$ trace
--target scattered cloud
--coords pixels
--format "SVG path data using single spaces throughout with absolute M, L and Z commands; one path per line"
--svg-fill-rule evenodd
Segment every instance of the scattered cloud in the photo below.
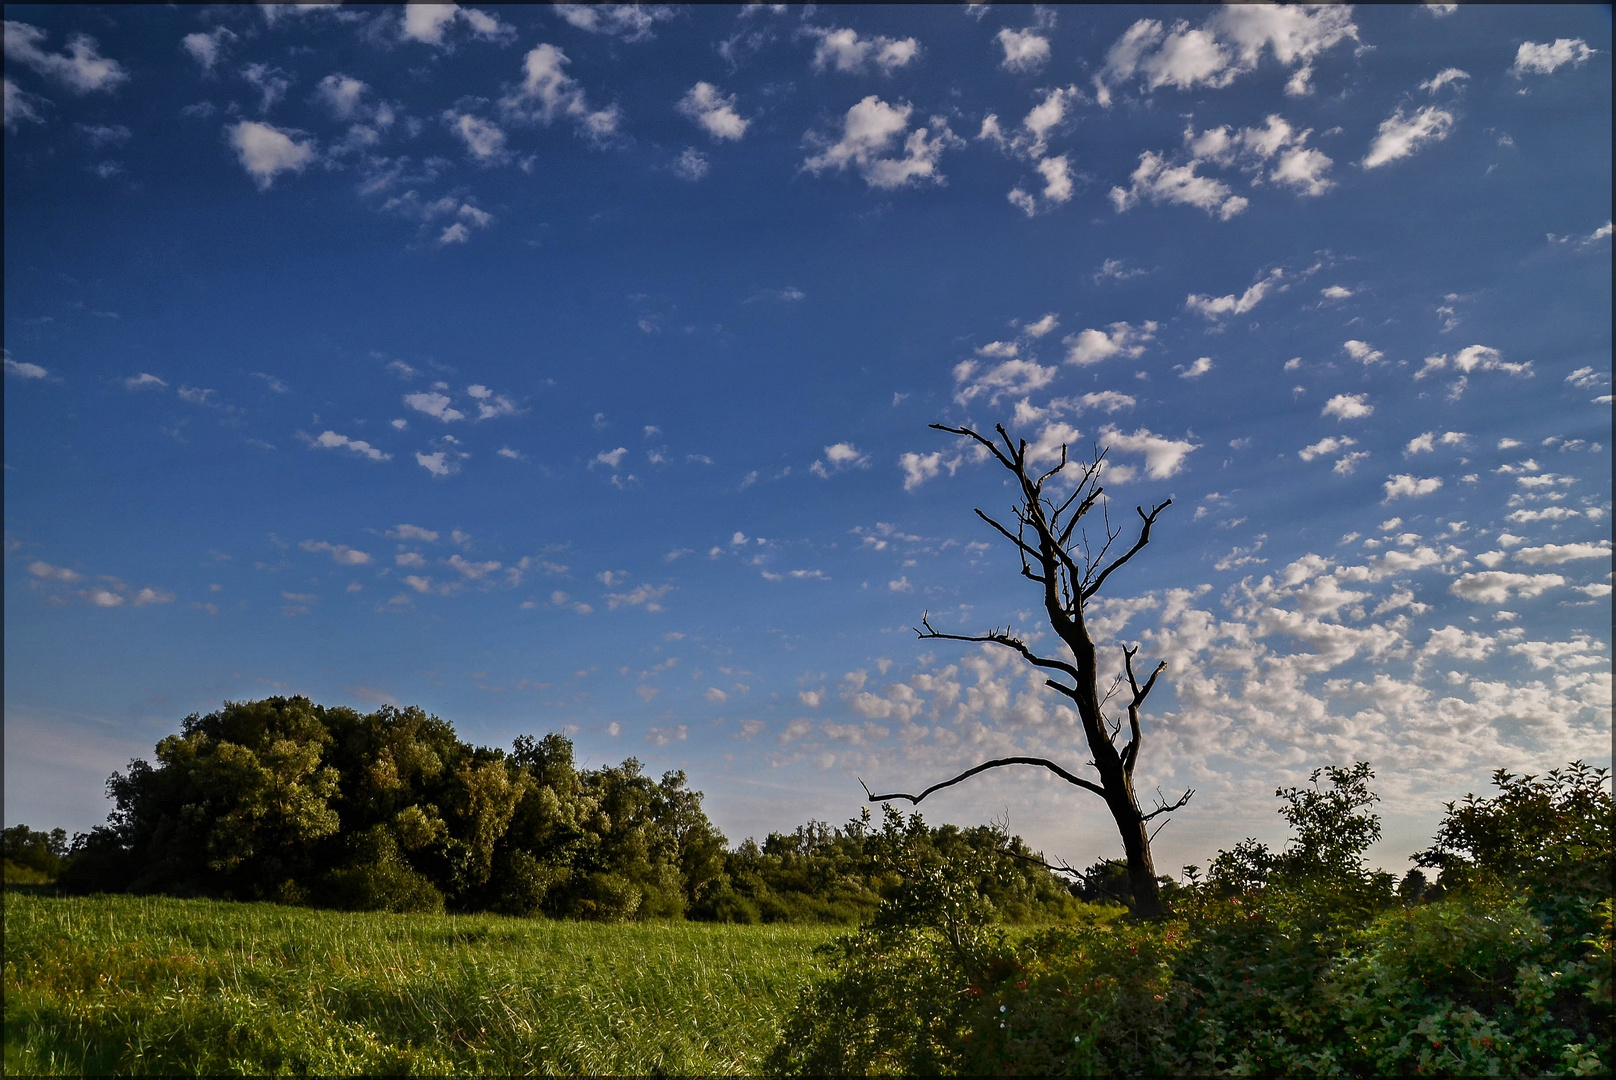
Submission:
M 1339 394 L 1330 398 L 1321 410 L 1321 415 L 1334 416 L 1342 420 L 1362 418 L 1373 413 L 1374 406 L 1367 404 L 1367 394 L 1359 394 L 1353 395 Z
M 307 440 L 311 448 L 326 449 L 344 448 L 368 460 L 379 462 L 391 460 L 393 454 L 381 451 L 367 441 L 352 439 L 327 429 L 317 437 Z
M 1559 574 L 1535 574 L 1531 575 L 1501 571 L 1487 571 L 1463 574 L 1450 585 L 1449 591 L 1454 595 L 1473 602 L 1498 604 L 1506 602 L 1513 596 L 1532 598 L 1540 595 L 1550 589 L 1564 586 L 1567 580 Z
M 1424 106 L 1410 114 L 1401 105 L 1393 114 L 1381 123 L 1377 136 L 1361 164 L 1364 169 L 1377 168 L 1412 155 L 1427 145 L 1444 140 L 1451 133 L 1456 121 L 1454 114 L 1448 110 L 1434 106 Z
M 684 96 L 677 105 L 677 110 L 706 132 L 716 142 L 727 140 L 741 140 L 751 122 L 734 111 L 737 99 L 734 94 L 726 96 L 714 85 L 700 80 Z
M 913 183 L 944 183 L 944 178 L 937 165 L 944 151 L 964 145 L 941 116 L 932 116 L 929 127 L 918 127 L 904 138 L 913 109 L 909 104 L 892 105 L 871 94 L 847 110 L 838 140 L 812 131 L 804 140 L 819 151 L 803 160 L 802 169 L 816 176 L 827 170 L 844 171 L 850 166 L 855 168 L 870 188 L 893 191 Z M 902 157 L 894 153 L 901 138 Z
M 555 4 L 555 10 L 570 26 L 587 32 L 615 37 L 627 43 L 635 43 L 652 39 L 655 24 L 675 18 L 676 9 L 670 5 L 631 3 L 627 4 Z
M 322 541 L 305 540 L 300 545 L 301 549 L 313 553 L 329 554 L 335 563 L 345 566 L 356 566 L 368 564 L 372 561 L 372 555 L 345 545 L 340 545 Z
M 1154 339 L 1159 324 L 1147 321 L 1136 327 L 1126 322 L 1111 323 L 1107 330 L 1087 329 L 1063 339 L 1063 344 L 1067 346 L 1066 363 L 1082 366 L 1092 365 L 1117 356 L 1133 359 L 1143 355 L 1145 343 Z
M 83 95 L 98 92 L 112 92 L 130 79 L 129 73 L 117 60 L 101 56 L 95 39 L 83 34 L 74 34 L 69 38 L 64 53 L 46 52 L 47 32 L 30 24 L 6 19 L 4 25 L 4 53 L 7 61 L 23 65 L 60 84 L 74 94 Z
M 528 52 L 523 62 L 523 79 L 500 99 L 499 106 L 503 113 L 511 118 L 548 127 L 558 119 L 570 121 L 579 135 L 599 145 L 609 142 L 616 136 L 622 120 L 621 110 L 615 105 L 597 109 L 590 104 L 581 86 L 563 70 L 570 61 L 561 48 L 545 43 Z
M 1383 504 L 1401 497 L 1418 497 L 1430 494 L 1444 486 L 1441 478 L 1421 478 L 1408 474 L 1398 474 L 1389 477 L 1383 486 L 1385 493 Z
M 832 70 L 844 73 L 862 73 L 875 70 L 887 76 L 917 60 L 922 50 L 914 37 L 895 39 L 879 35 L 866 38 L 849 28 L 823 28 L 805 27 L 799 34 L 817 39 L 812 62 L 813 70 L 821 72 Z
M 1547 75 L 1568 64 L 1578 68 L 1597 52 L 1581 39 L 1560 38 L 1551 43 L 1524 42 L 1518 48 L 1515 60 L 1507 73 L 1519 79 L 1528 74 Z
M 225 130 L 242 166 L 254 180 L 260 191 L 267 191 L 273 184 L 275 177 L 284 172 L 299 173 L 318 157 L 313 139 L 297 140 L 302 133 L 291 129 L 283 129 L 257 121 L 241 121 Z
M 1283 271 L 1276 267 L 1262 279 L 1250 286 L 1238 297 L 1233 294 L 1218 297 L 1190 294 L 1186 301 L 1186 309 L 1197 313 L 1210 320 L 1218 321 L 1232 315 L 1242 315 L 1252 310 L 1284 277 Z
M 1003 69 L 1019 74 L 1031 73 L 1040 69 L 1048 62 L 1051 52 L 1049 40 L 1033 29 L 1019 30 L 1003 27 L 995 37 L 1003 52 L 1000 65 Z
M 869 457 L 848 442 L 841 442 L 824 447 L 824 457 L 811 463 L 810 470 L 814 475 L 827 480 L 830 475 L 852 468 L 869 468 Z

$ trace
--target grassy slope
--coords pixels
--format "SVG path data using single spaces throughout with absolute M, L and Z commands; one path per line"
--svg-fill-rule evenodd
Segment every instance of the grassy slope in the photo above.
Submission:
M 602 925 L 478 916 L 412 916 L 334 913 L 269 905 L 127 897 L 53 898 L 12 889 L 4 897 L 4 1065 L 6 1073 L 578 1073 L 611 1074 L 754 1072 L 813 967 L 812 948 L 839 933 L 838 928 L 667 923 Z

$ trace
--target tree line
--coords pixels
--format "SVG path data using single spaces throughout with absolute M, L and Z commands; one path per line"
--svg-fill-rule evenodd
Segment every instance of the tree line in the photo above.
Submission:
M 576 766 L 571 741 L 559 734 L 517 737 L 511 750 L 470 745 L 457 736 L 451 724 L 420 709 L 385 706 L 371 713 L 318 705 L 304 697 L 276 697 L 192 715 L 156 746 L 154 763 L 138 759 L 107 781 L 114 807 L 106 824 L 72 839 L 18 825 L 4 831 L 8 879 L 30 873 L 70 891 L 151 893 L 284 902 L 353 910 L 490 912 L 602 920 L 679 918 L 741 922 L 780 921 L 863 922 L 899 883 L 888 848 L 919 844 L 945 859 L 979 866 L 973 885 L 1012 921 L 1059 920 L 1114 885 L 1117 867 L 1097 863 L 1089 885 L 1061 880 L 1020 840 L 995 827 L 928 826 L 916 815 L 877 827 L 868 811 L 839 829 L 818 821 L 731 847 L 679 770 L 652 779 L 635 758 L 591 770 Z

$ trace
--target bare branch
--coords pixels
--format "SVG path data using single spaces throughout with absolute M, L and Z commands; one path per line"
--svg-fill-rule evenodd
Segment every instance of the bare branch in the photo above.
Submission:
M 1174 811 L 1185 805 L 1195 793 L 1195 789 L 1189 789 L 1177 800 L 1171 804 L 1166 804 L 1158 788 L 1157 795 L 1158 806 L 1150 812 L 1142 815 L 1140 821 L 1146 822 L 1162 814 Z
M 983 445 L 1008 469 L 1015 471 L 1015 465 L 1000 452 L 996 445 L 973 430 L 966 428 L 955 428 L 940 424 L 930 424 L 930 428 L 954 434 L 968 437 Z M 1008 445 L 1008 436 L 1006 440 Z
M 895 799 L 902 799 L 917 804 L 933 792 L 956 784 L 986 770 L 1013 764 L 1026 764 L 1046 768 L 1068 782 L 1104 797 L 1106 793 L 1101 786 L 1077 776 L 1048 759 L 1032 757 L 1014 756 L 986 761 L 950 779 L 930 786 L 917 795 L 898 792 L 878 795 L 871 792 L 861 778 L 859 782 L 866 792 L 868 802 L 878 802 Z
M 914 628 L 920 639 L 939 639 L 978 643 L 996 643 L 1016 651 L 1029 662 L 1039 667 L 1061 671 L 1075 680 L 1078 676 L 1077 669 L 1063 661 L 1041 657 L 1033 653 L 1022 641 L 1009 635 L 1008 629 L 1004 632 L 993 631 L 983 635 L 957 635 L 938 632 L 929 626 L 929 612 L 922 615 L 924 631 Z
M 1141 507 L 1135 507 L 1143 522 L 1141 532 L 1133 547 L 1104 570 L 1093 583 L 1083 590 L 1082 596 L 1085 601 L 1098 590 L 1110 574 L 1128 561 L 1148 544 L 1151 528 L 1158 515 L 1173 502 L 1169 499 L 1156 506 L 1147 516 Z

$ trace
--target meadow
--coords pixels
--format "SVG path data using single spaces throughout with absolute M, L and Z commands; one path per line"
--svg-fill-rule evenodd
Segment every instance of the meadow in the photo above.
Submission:
M 756 1072 L 803 986 L 818 970 L 813 950 L 844 930 L 828 926 L 707 924 L 679 921 L 608 924 L 509 917 L 330 912 L 269 904 L 125 896 L 59 897 L 45 886 L 11 886 L 4 896 L 4 1071 L 8 1074 L 403 1074 L 407 1073 L 722 1074 Z

